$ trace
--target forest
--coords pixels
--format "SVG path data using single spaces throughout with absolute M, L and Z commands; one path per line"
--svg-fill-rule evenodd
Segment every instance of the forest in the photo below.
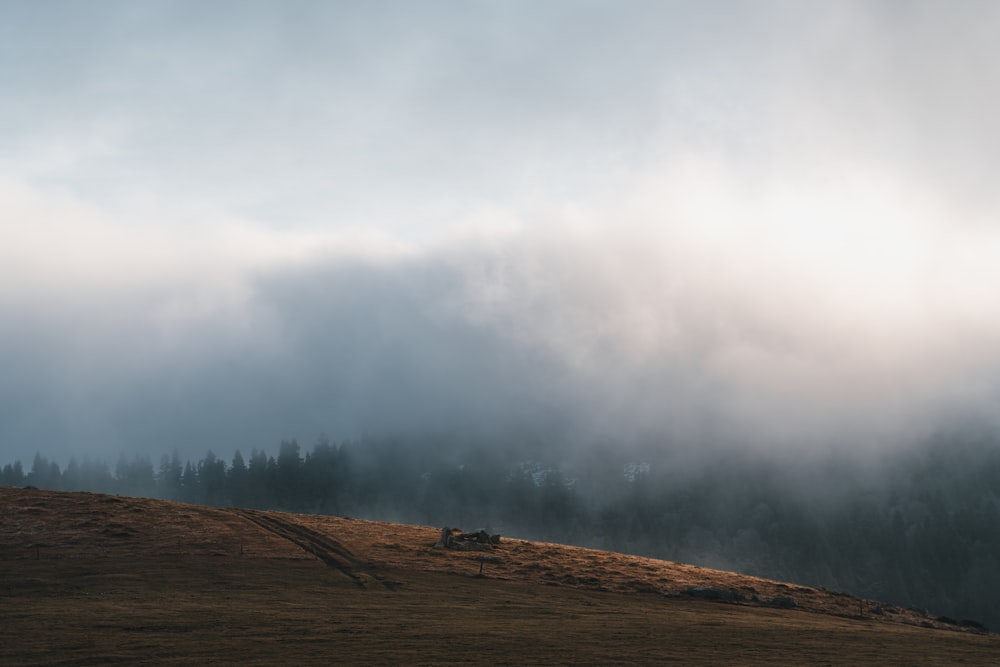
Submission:
M 831 589 L 1000 628 L 1000 529 L 1000 442 L 995 437 L 950 435 L 886 457 L 829 457 L 777 464 L 773 457 L 729 453 L 724 463 L 700 461 L 668 448 L 595 446 L 545 459 L 531 457 L 533 451 L 554 451 L 529 440 L 513 447 L 456 438 L 375 438 L 337 443 L 322 438 L 306 451 L 294 440 L 280 442 L 276 455 L 254 449 L 246 459 L 238 449 L 228 462 L 209 451 L 200 461 L 183 461 L 176 451 L 155 463 L 147 456 L 121 456 L 113 467 L 98 459 L 71 460 L 63 467 L 37 453 L 28 470 L 19 460 L 0 468 L 0 484 L 145 496 L 216 506 L 236 506 L 486 530 L 516 537 L 585 546 L 712 567 Z

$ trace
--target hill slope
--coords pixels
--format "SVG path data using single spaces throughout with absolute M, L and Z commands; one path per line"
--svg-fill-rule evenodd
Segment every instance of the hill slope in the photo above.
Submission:
M 328 517 L 195 506 L 154 500 L 0 487 L 0 621 L 0 664 L 75 664 L 88 662 L 209 663 L 447 662 L 479 655 L 495 663 L 721 662 L 857 662 L 994 664 L 1000 654 L 1000 637 L 975 634 L 956 624 L 836 593 L 651 559 L 505 538 L 484 564 L 477 553 L 433 548 L 441 529 Z

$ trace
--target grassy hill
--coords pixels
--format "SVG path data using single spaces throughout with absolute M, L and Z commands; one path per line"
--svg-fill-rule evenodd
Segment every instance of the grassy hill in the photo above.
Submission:
M 833 592 L 663 561 L 505 537 L 486 564 L 477 559 L 480 553 L 433 548 L 441 528 L 237 509 L 218 509 L 156 500 L 0 487 L 0 664 L 331 664 L 335 663 L 430 664 L 482 659 L 494 664 L 610 663 L 687 664 L 996 664 L 1000 659 L 1000 638 L 951 621 Z

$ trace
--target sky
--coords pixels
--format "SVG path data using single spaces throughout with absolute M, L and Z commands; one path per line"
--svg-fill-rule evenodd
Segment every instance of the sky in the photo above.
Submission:
M 352 440 L 366 435 L 459 432 L 475 436 L 537 432 L 568 442 L 650 442 L 699 452 L 746 446 L 781 453 L 890 450 L 957 423 L 996 427 L 1000 380 L 1000 191 L 993 180 L 999 165 L 1000 6 L 993 2 L 591 1 L 504 2 L 0 1 L 0 461 L 117 455 L 275 450 L 282 438 Z

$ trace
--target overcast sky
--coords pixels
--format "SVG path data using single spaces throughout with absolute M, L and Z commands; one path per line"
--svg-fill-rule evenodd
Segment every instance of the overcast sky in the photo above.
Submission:
M 0 463 L 41 453 L 57 457 L 179 450 L 186 456 L 268 448 L 292 436 L 308 447 L 322 432 L 337 440 L 368 434 L 455 430 L 495 433 L 538 427 L 571 441 L 644 438 L 698 450 L 728 443 L 801 451 L 893 446 L 956 420 L 993 423 L 1000 394 L 1000 123 L 1000 4 L 993 2 L 362 2 L 0 1 Z

